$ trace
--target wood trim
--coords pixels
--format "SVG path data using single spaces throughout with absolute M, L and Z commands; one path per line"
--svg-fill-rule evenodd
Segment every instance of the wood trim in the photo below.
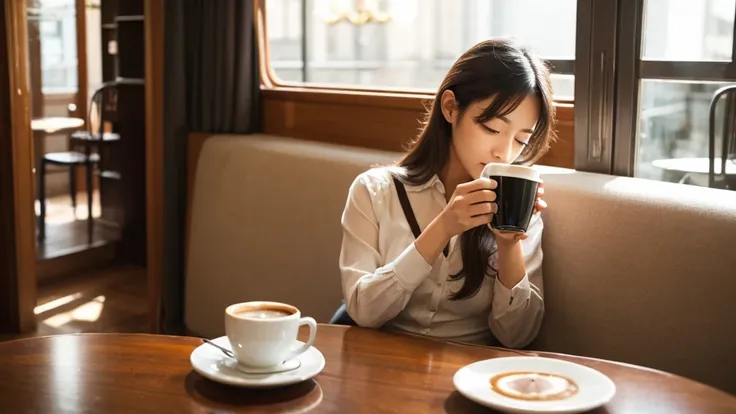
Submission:
M 77 251 L 68 251 L 56 257 L 46 258 L 37 261 L 36 270 L 37 284 L 40 286 L 80 274 L 103 268 L 114 264 L 117 247 L 117 242 L 106 241 L 94 243 L 92 246 L 80 246 L 75 249 Z
M 330 90 L 283 88 L 262 88 L 262 128 L 264 133 L 339 144 L 393 151 L 402 151 L 406 143 L 417 135 L 426 112 L 426 106 L 434 97 L 381 92 L 363 92 L 343 90 Z M 574 108 L 572 104 L 556 103 L 558 140 L 538 164 L 574 168 Z
M 86 13 L 86 0 L 76 0 L 75 3 L 77 63 L 77 91 L 74 97 L 74 102 L 77 107 L 75 112 L 69 115 L 85 119 L 85 129 L 87 121 L 88 101 L 87 103 L 89 81 L 88 76 L 88 71 Z M 85 172 L 83 168 L 77 168 L 75 176 L 77 190 L 83 192 L 87 192 L 87 185 Z M 99 180 L 93 180 L 93 190 L 100 187 L 94 184 Z M 48 99 L 44 96 L 45 99 L 48 103 Z
M 34 312 L 36 301 L 36 282 L 34 188 L 32 168 L 34 164 L 33 151 L 33 138 L 30 128 L 31 108 L 27 62 L 27 52 L 28 38 L 25 0 L 5 0 L 0 16 L 5 32 L 0 32 L 0 109 L 0 157 L 4 160 L 0 164 L 0 220 L 3 220 L 0 226 L 0 275 L 4 289 L 0 292 L 0 314 L 7 317 L 0 324 L 0 329 L 24 333 L 32 331 L 37 327 Z
M 88 70 L 86 24 L 86 0 L 76 0 L 75 6 L 76 12 L 76 36 L 77 58 L 77 74 L 78 84 L 75 102 L 77 106 L 76 116 L 86 120 L 87 109 L 88 105 L 87 101 L 88 91 Z
M 147 210 L 146 214 L 147 244 L 147 284 L 151 333 L 160 333 L 161 299 L 163 289 L 164 213 L 164 175 L 163 170 L 164 158 L 163 127 L 164 78 L 164 0 L 145 0 L 145 55 L 146 71 L 145 75 L 146 91 L 146 185 Z
M 551 147 L 547 154 L 539 160 L 538 164 L 574 169 L 574 154 L 575 150 L 574 141 L 574 105 L 570 104 L 558 104 L 556 107 L 557 122 L 556 126 L 557 140 Z

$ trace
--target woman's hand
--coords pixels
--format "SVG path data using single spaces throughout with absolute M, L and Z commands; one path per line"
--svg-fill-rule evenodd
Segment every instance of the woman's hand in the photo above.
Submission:
M 543 200 L 544 190 L 543 183 L 541 182 L 540 181 L 537 192 L 537 196 L 535 205 L 534 214 L 537 214 L 547 208 L 547 203 Z
M 524 233 L 504 231 L 493 229 L 495 235 L 498 242 L 499 241 L 513 243 L 526 239 L 528 236 Z M 534 213 L 535 215 L 540 213 L 547 208 L 547 203 L 543 200 L 544 190 L 543 183 L 540 183 L 538 187 L 537 196 L 534 209 Z
M 469 182 L 458 185 L 455 190 L 447 205 L 437 218 L 442 222 L 442 227 L 445 231 L 448 239 L 469 229 L 482 225 L 488 224 L 491 220 L 493 215 L 497 210 L 497 206 L 494 202 L 496 199 L 496 194 L 494 190 L 497 186 L 496 181 L 485 178 L 480 178 Z
M 498 186 L 495 181 L 485 178 L 481 178 L 457 186 L 447 205 L 443 210 L 427 227 L 419 236 L 415 242 L 417 250 L 427 263 L 432 265 L 452 237 L 467 230 L 490 222 L 493 214 L 497 211 L 497 206 L 494 202 L 497 196 L 493 190 Z

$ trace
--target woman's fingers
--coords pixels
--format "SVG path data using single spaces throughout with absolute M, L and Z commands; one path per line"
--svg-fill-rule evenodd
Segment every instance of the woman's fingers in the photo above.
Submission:
M 486 214 L 491 214 L 497 212 L 497 206 L 495 203 L 487 202 L 480 202 L 482 203 L 473 204 L 468 207 L 468 212 L 471 217 Z
M 481 190 L 492 190 L 497 187 L 497 183 L 495 180 L 484 178 L 480 178 L 466 183 L 461 184 L 457 186 L 455 191 L 455 195 L 466 194 Z

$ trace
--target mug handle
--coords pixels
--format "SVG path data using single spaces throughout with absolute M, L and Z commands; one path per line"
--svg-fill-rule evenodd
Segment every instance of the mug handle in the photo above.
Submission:
M 286 361 L 290 360 L 305 352 L 312 346 L 314 341 L 316 337 L 317 325 L 316 321 L 311 317 L 304 317 L 299 319 L 299 326 L 308 325 L 310 329 L 310 333 L 309 338 L 306 343 L 297 349 L 291 352 L 285 360 Z

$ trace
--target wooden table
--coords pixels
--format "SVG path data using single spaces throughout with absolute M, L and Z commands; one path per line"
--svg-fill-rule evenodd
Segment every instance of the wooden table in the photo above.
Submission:
M 653 160 L 652 165 L 666 171 L 672 171 L 684 174 L 678 183 L 687 183 L 691 180 L 693 184 L 708 187 L 708 177 L 710 165 L 710 159 L 706 157 L 698 158 L 677 158 Z M 736 163 L 732 160 L 727 160 L 725 164 L 725 176 L 729 183 L 736 182 Z M 721 158 L 714 158 L 714 170 L 718 176 L 721 174 Z
M 47 117 L 45 118 L 39 118 L 31 120 L 31 128 L 33 132 L 34 140 L 34 150 L 36 157 L 36 170 L 40 165 L 40 159 L 43 155 L 45 151 L 45 144 L 43 139 L 49 134 L 74 131 L 84 126 L 85 123 L 84 119 L 67 117 Z
M 65 117 L 48 117 L 44 118 L 39 118 L 31 120 L 31 127 L 33 131 L 41 131 L 50 134 L 62 131 L 68 131 L 80 128 L 84 125 L 84 120 L 79 118 Z
M 496 349 L 455 344 L 362 328 L 319 325 L 316 344 L 326 358 L 325 370 L 314 379 L 282 389 L 256 390 L 228 387 L 208 380 L 193 372 L 189 360 L 190 352 L 202 343 L 198 338 L 129 334 L 82 334 L 23 339 L 0 344 L 0 400 L 3 412 L 14 413 L 241 413 L 382 413 L 489 413 L 487 409 L 471 402 L 454 390 L 452 377 L 459 368 L 474 361 L 517 354 Z M 736 397 L 688 379 L 653 370 L 599 360 L 540 353 L 540 355 L 572 361 L 592 367 L 609 376 L 617 384 L 617 393 L 612 403 L 593 412 L 598 413 L 736 413 Z

